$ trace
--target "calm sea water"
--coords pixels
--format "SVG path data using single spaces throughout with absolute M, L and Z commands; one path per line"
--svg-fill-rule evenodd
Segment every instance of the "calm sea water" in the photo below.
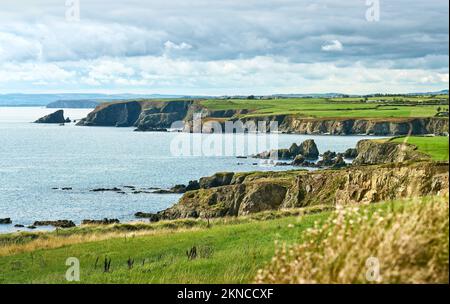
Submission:
M 223 134 L 217 135 L 174 133 L 134 132 L 132 128 L 96 127 L 78 127 L 73 124 L 62 126 L 29 123 L 56 110 L 41 108 L 14 108 L 0 107 L 0 218 L 10 217 L 13 221 L 13 225 L 0 225 L 0 232 L 8 232 L 18 230 L 14 224 L 30 225 L 36 220 L 70 219 L 77 223 L 84 219 L 118 218 L 122 221 L 134 221 L 133 214 L 139 211 L 154 212 L 167 208 L 177 202 L 179 195 L 169 194 L 123 194 L 112 192 L 91 192 L 90 189 L 120 187 L 131 185 L 141 188 L 153 187 L 168 188 L 176 184 L 185 184 L 191 180 L 225 171 L 286 170 L 293 167 L 273 166 L 261 163 L 254 159 L 236 159 L 242 152 L 236 151 L 234 156 L 213 155 L 181 156 L 174 155 L 171 145 L 176 141 L 180 142 L 192 141 L 195 150 L 201 141 L 223 142 L 223 146 L 212 150 L 225 150 L 231 141 L 248 136 L 246 143 L 252 140 L 274 142 L 276 137 L 279 147 L 288 147 L 294 142 L 298 143 L 310 138 L 315 140 L 321 153 L 327 150 L 342 152 L 364 137 L 358 136 L 263 135 L 249 135 Z M 65 115 L 73 119 L 85 117 L 89 110 L 81 109 L 65 109 Z M 72 187 L 71 191 L 55 190 L 51 188 Z M 268 148 L 261 145 L 258 149 L 260 153 Z

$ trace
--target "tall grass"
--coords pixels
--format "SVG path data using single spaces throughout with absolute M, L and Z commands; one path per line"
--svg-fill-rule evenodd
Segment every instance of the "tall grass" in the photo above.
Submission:
M 23 232 L 0 235 L 0 257 L 6 256 L 43 249 L 59 248 L 68 245 L 99 241 L 117 238 L 158 235 L 174 232 L 193 231 L 205 229 L 215 226 L 232 225 L 263 221 L 280 218 L 325 212 L 333 209 L 333 206 L 320 205 L 309 207 L 267 211 L 240 217 L 231 217 L 217 218 L 208 220 L 202 219 L 182 219 L 162 221 L 156 223 L 140 222 L 122 224 L 102 225 L 86 225 L 79 227 L 57 230 L 50 232 Z
M 373 213 L 367 208 L 360 209 L 356 207 L 339 208 L 323 223 L 319 223 L 307 231 L 304 243 L 289 246 L 283 245 L 279 246 L 271 262 L 263 269 L 259 270 L 255 280 L 259 283 L 449 283 L 449 210 L 448 197 L 443 198 L 435 197 L 410 202 L 405 204 L 392 204 L 387 208 L 375 210 Z

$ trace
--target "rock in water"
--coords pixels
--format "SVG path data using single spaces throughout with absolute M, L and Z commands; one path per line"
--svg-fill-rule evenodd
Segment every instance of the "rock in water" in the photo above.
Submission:
M 334 161 L 334 165 L 333 163 L 332 168 L 336 168 L 335 169 L 346 167 L 347 164 L 346 164 L 342 155 L 343 154 L 338 154 Z
M 300 155 L 297 155 L 292 163 L 292 165 L 296 166 L 300 166 L 301 165 L 305 162 L 305 157 L 304 159 L 303 155 L 299 154 Z
M 59 110 L 51 114 L 45 116 L 35 121 L 35 123 L 55 123 L 61 124 L 66 122 L 66 120 L 64 118 L 64 112 L 63 110 Z
M 350 148 L 346 150 L 344 154 L 344 157 L 348 159 L 352 159 L 356 158 L 358 154 L 357 149 L 353 148 Z
M 289 149 L 282 149 L 266 151 L 252 156 L 258 158 L 265 159 L 274 158 L 286 160 L 293 159 L 298 155 L 302 155 L 306 159 L 313 160 L 319 158 L 319 152 L 314 140 L 310 139 L 306 140 L 299 145 L 295 143 L 292 144 Z
M 1 218 L 0 220 L 0 224 L 12 224 L 12 222 L 10 218 Z
M 105 218 L 101 220 L 96 220 L 86 219 L 82 221 L 82 225 L 107 225 L 114 224 L 118 224 L 121 222 L 117 219 L 111 219 Z
M 317 159 L 319 156 L 319 151 L 316 144 L 313 139 L 308 139 L 301 143 L 301 144 L 299 147 L 299 154 L 301 154 L 307 159 Z
M 60 228 L 69 228 L 74 227 L 76 226 L 74 222 L 69 220 L 57 220 L 55 221 L 38 221 L 34 222 L 33 226 L 52 226 Z

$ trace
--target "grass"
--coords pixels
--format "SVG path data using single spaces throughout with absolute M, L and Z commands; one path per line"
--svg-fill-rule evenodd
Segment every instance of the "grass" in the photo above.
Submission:
M 448 197 L 433 197 L 400 204 L 393 204 L 370 213 L 367 209 L 352 207 L 340 209 L 324 223 L 308 230 L 303 241 L 298 244 L 280 246 L 270 264 L 258 272 L 256 279 L 258 283 L 443 283 L 449 283 L 449 212 Z
M 201 101 L 202 105 L 211 110 L 235 110 L 246 109 L 251 111 L 246 116 L 282 115 L 287 114 L 293 114 L 309 118 L 392 118 L 431 117 L 436 114 L 438 108 L 448 108 L 448 96 L 443 95 L 438 98 L 424 97 L 420 99 L 416 97 L 397 97 L 369 98 L 368 101 L 383 100 L 383 102 L 367 102 L 360 98 L 338 98 L 334 99 L 316 98 L 295 98 L 263 100 L 233 99 L 220 100 L 214 99 Z
M 405 143 L 411 144 L 416 146 L 418 151 L 426 154 L 431 156 L 432 159 L 436 161 L 449 161 L 449 138 L 446 136 L 410 136 L 408 137 L 397 137 L 391 140 L 394 142 L 401 143 Z
M 274 244 L 276 240 L 290 242 L 298 241 L 305 230 L 313 226 L 314 222 L 326 218 L 330 212 L 314 213 L 319 210 L 312 209 L 313 214 L 305 215 L 299 219 L 298 214 L 303 210 L 296 210 L 277 212 L 267 212 L 244 218 L 221 219 L 211 223 L 211 227 L 207 228 L 204 221 L 194 228 L 162 229 L 153 229 L 149 235 L 134 232 L 126 235 L 120 234 L 110 235 L 103 233 L 109 239 L 101 240 L 87 238 L 92 232 L 85 234 L 75 230 L 70 235 L 48 238 L 42 237 L 22 244 L 4 245 L 22 248 L 11 251 L 16 253 L 7 254 L 0 258 L 0 283 L 66 283 L 65 274 L 67 267 L 64 263 L 68 257 L 78 257 L 81 265 L 81 283 L 243 283 L 252 281 L 257 269 L 264 265 L 274 253 Z M 199 252 L 209 253 L 194 260 L 188 260 L 186 252 L 195 245 Z M 111 258 L 111 272 L 104 274 L 103 263 L 106 256 Z M 133 269 L 128 269 L 127 261 L 131 257 L 135 262 Z M 97 257 L 99 262 L 95 268 Z
M 3 244 L 9 246 L 22 247 L 22 251 L 13 252 L 0 257 L 0 283 L 65 283 L 66 259 L 70 257 L 78 258 L 81 266 L 80 283 L 214 283 L 289 282 L 352 282 L 365 283 L 363 275 L 367 272 L 362 264 L 368 256 L 376 255 L 383 262 L 382 267 L 383 282 L 448 282 L 448 198 L 428 198 L 418 201 L 408 200 L 360 206 L 357 212 L 354 205 L 335 213 L 320 208 L 265 212 L 242 218 L 226 218 L 211 222 L 209 227 L 205 221 L 197 220 L 197 224 L 187 228 L 179 223 L 169 230 L 166 223 L 159 223 L 151 232 L 137 231 L 126 234 L 107 234 L 115 226 L 98 228 L 108 239 L 79 239 L 75 238 L 93 234 L 92 227 L 86 227 L 87 231 L 73 230 L 66 235 L 53 236 L 53 248 L 47 243 L 51 238 L 36 239 L 22 244 Z M 186 253 L 195 246 L 198 253 L 197 258 L 189 260 Z M 104 272 L 103 265 L 106 257 L 112 259 L 110 272 Z M 134 262 L 133 267 L 129 267 L 127 262 L 130 258 Z M 26 245 L 36 243 L 32 249 Z M 67 239 L 67 243 L 55 241 Z M 291 248 L 288 252 L 279 248 Z M 286 245 L 278 248 L 276 243 Z

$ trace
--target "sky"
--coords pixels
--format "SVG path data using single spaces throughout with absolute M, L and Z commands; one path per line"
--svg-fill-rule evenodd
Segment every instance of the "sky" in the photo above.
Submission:
M 0 5 L 0 93 L 116 93 L 208 95 L 270 94 L 293 93 L 320 93 L 337 92 L 351 94 L 419 92 L 449 89 L 449 4 L 447 0 L 408 1 L 404 0 L 244 0 L 49 0 L 1 0 Z

